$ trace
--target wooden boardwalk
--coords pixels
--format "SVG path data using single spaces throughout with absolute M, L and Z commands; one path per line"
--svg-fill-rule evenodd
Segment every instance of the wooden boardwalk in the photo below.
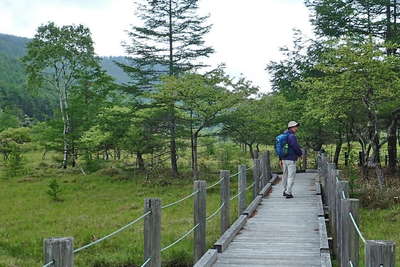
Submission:
M 293 194 L 296 197 L 292 199 L 287 199 L 282 196 L 282 189 L 281 184 L 276 184 L 269 195 L 262 200 L 253 217 L 249 218 L 243 228 L 235 237 L 226 250 L 218 254 L 216 262 L 212 266 L 216 267 L 237 266 L 246 267 L 268 266 L 279 267 L 307 267 L 326 266 L 321 263 L 321 247 L 320 232 L 325 230 L 320 230 L 320 224 L 321 218 L 319 218 L 321 210 L 320 196 L 316 194 L 316 173 L 299 173 L 296 177 Z

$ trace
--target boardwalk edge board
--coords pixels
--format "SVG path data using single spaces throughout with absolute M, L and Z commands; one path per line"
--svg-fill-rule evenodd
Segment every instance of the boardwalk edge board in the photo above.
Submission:
M 265 195 L 269 192 L 272 187 L 272 183 L 268 183 L 259 193 L 258 195 L 260 196 L 264 196 Z
M 214 248 L 218 250 L 219 253 L 222 253 L 227 248 L 230 243 L 234 238 L 238 232 L 242 229 L 245 224 L 247 220 L 247 215 L 241 215 L 231 226 L 230 228 L 226 230 L 224 234 L 218 239 L 214 245 Z
M 322 198 L 321 195 L 317 195 L 318 209 L 317 213 L 318 217 L 325 217 L 325 213 L 322 202 Z
M 321 195 L 321 191 L 322 193 L 321 188 L 321 184 L 318 182 L 315 183 L 316 187 L 316 193 L 317 195 Z
M 262 196 L 260 195 L 258 195 L 250 204 L 243 212 L 242 215 L 246 215 L 248 217 L 252 216 L 255 211 L 262 200 Z
M 210 267 L 216 262 L 217 258 L 218 251 L 215 249 L 209 249 L 197 262 L 193 267 Z
M 331 259 L 330 254 L 329 252 L 321 252 L 321 267 L 332 267 Z
M 321 253 L 322 252 L 329 252 L 329 246 L 328 242 L 326 226 L 325 221 L 326 220 L 322 217 L 318 217 L 319 223 L 320 244 Z

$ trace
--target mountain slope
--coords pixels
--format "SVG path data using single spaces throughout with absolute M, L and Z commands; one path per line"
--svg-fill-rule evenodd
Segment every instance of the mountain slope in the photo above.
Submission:
M 39 120 L 43 120 L 53 115 L 53 111 L 57 106 L 57 97 L 47 90 L 40 90 L 34 94 L 27 90 L 26 85 L 24 69 L 19 59 L 26 54 L 26 45 L 30 40 L 26 38 L 4 34 L 0 34 L 0 111 L 9 111 L 21 117 L 26 114 Z M 126 63 L 125 57 L 102 57 L 101 61 L 103 69 L 119 83 L 125 83 L 129 81 L 129 77 L 113 62 L 116 61 Z

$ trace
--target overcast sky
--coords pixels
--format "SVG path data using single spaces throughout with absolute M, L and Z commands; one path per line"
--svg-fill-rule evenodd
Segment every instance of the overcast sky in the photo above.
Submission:
M 309 20 L 309 13 L 302 0 L 200 0 L 200 13 L 212 15 L 209 21 L 214 25 L 206 40 L 217 52 L 208 60 L 211 65 L 215 66 L 219 63 L 226 63 L 228 72 L 236 76 L 242 74 L 261 88 L 264 92 L 270 89 L 269 77 L 265 69 L 267 62 L 280 58 L 279 47 L 290 45 L 292 38 L 292 28 L 301 29 L 306 36 L 312 37 L 312 30 Z M 136 21 L 133 0 L 0 0 L 0 32 L 20 36 L 32 38 L 39 25 L 52 21 L 59 25 L 68 24 L 84 24 L 90 28 L 95 45 L 96 53 L 101 56 L 118 55 L 125 55 L 120 43 L 128 38 L 126 32 Z

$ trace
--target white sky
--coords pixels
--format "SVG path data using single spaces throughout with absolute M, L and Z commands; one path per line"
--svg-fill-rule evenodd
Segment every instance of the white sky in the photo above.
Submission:
M 270 89 L 269 77 L 265 69 L 267 62 L 280 58 L 279 47 L 291 44 L 293 28 L 301 29 L 306 36 L 312 37 L 312 30 L 309 20 L 309 13 L 302 0 L 200 0 L 200 13 L 212 15 L 209 22 L 214 25 L 211 32 L 206 38 L 207 44 L 212 46 L 217 52 L 208 60 L 213 67 L 220 63 L 226 63 L 228 73 L 237 76 L 243 74 L 247 79 L 251 80 L 265 92 Z M 83 24 L 90 28 L 95 45 L 96 53 L 101 56 L 118 55 L 125 55 L 120 41 L 127 40 L 126 30 L 136 21 L 133 0 L 0 0 L 0 32 L 20 36 L 32 38 L 39 25 L 52 21 L 59 25 L 68 24 Z

